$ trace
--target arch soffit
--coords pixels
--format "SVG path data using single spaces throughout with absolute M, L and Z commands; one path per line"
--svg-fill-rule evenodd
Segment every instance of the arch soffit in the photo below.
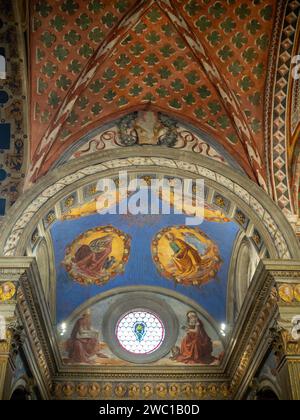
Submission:
M 237 212 L 243 214 L 248 222 L 245 228 L 248 237 L 257 239 L 256 234 L 261 237 L 260 252 L 261 257 L 268 256 L 274 258 L 291 259 L 300 257 L 300 248 L 296 237 L 288 221 L 279 209 L 265 192 L 250 180 L 228 167 L 203 156 L 192 156 L 188 153 L 160 147 L 159 150 L 152 146 L 147 146 L 121 150 L 107 151 L 71 162 L 53 171 L 43 178 L 22 197 L 9 212 L 1 230 L 0 251 L 4 256 L 19 256 L 24 254 L 29 241 L 35 236 L 39 237 L 40 230 L 38 225 L 52 208 L 56 212 L 55 205 L 73 192 L 98 179 L 115 175 L 121 170 L 127 170 L 132 173 L 158 173 L 171 176 L 180 176 L 188 178 L 203 178 L 208 186 L 208 196 L 207 201 L 212 203 L 217 194 L 222 194 L 229 203 L 226 209 L 221 208 L 231 219 L 238 221 Z

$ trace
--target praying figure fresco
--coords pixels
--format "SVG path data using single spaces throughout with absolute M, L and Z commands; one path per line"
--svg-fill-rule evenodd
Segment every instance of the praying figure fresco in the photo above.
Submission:
M 77 237 L 73 243 L 67 247 L 65 257 L 63 264 L 67 271 L 74 280 L 82 284 L 93 284 L 102 285 L 117 275 L 122 273 L 128 260 L 130 249 L 130 237 L 119 230 L 111 226 L 106 226 L 102 227 L 97 227 L 86 232 Z
M 180 347 L 175 347 L 171 359 L 181 363 L 190 364 L 199 364 L 208 365 L 218 361 L 216 357 L 212 356 L 213 348 L 212 340 L 206 332 L 203 323 L 200 319 L 195 311 L 189 311 L 187 314 L 187 325 L 183 327 L 186 333 L 186 334 L 182 340 Z
M 218 247 L 207 235 L 198 228 L 192 227 L 181 226 L 164 229 L 158 233 L 152 243 L 152 252 L 154 261 L 163 276 L 185 286 L 194 285 L 200 286 L 215 278 L 222 264 Z

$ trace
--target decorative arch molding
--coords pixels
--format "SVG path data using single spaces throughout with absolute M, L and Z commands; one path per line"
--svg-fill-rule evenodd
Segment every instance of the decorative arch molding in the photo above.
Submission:
M 256 395 L 265 391 L 271 391 L 278 399 L 279 400 L 283 399 L 281 398 L 282 392 L 277 382 L 274 381 L 268 378 L 264 378 L 264 376 L 259 382 L 257 387 L 256 394 Z
M 292 193 L 295 210 L 296 217 L 298 220 L 296 223 L 296 231 L 297 235 L 300 235 L 300 181 L 300 143 L 295 149 L 294 153 L 293 164 L 292 171 L 293 169 L 292 189 Z
M 26 252 L 30 255 L 35 256 L 41 278 L 46 301 L 48 306 L 53 320 L 55 320 L 56 306 L 56 271 L 55 264 L 54 249 L 51 235 L 49 231 L 45 230 L 42 233 L 35 246 L 32 250 Z
M 268 378 L 263 377 L 258 380 L 257 378 L 254 379 L 252 384 L 248 389 L 243 399 L 245 399 L 249 401 L 258 400 L 262 400 L 265 398 L 262 398 L 264 393 L 268 393 L 270 392 L 275 397 L 274 399 L 282 400 L 282 392 L 278 384 L 274 381 Z
M 234 325 L 242 306 L 252 279 L 259 262 L 259 257 L 257 252 L 251 242 L 242 230 L 237 237 L 234 246 L 231 258 L 228 278 L 229 278 L 227 290 L 227 325 Z
M 30 393 L 31 381 L 26 375 L 24 375 L 15 382 L 17 383 L 14 383 L 10 392 L 10 395 L 9 400 L 12 400 L 14 395 L 16 391 L 21 391 L 21 392 L 26 400 L 31 399 L 30 397 Z
M 68 161 L 92 154 L 98 151 L 102 151 L 112 149 L 129 147 L 124 138 L 128 134 L 133 145 L 155 145 L 159 147 L 169 140 L 169 147 L 173 148 L 179 151 L 189 151 L 190 153 L 201 154 L 221 163 L 227 164 L 238 171 L 245 174 L 245 172 L 239 164 L 237 159 L 227 151 L 221 143 L 215 138 L 204 130 L 176 116 L 169 112 L 155 111 L 154 107 L 147 106 L 146 108 L 137 108 L 134 112 L 123 115 L 119 118 L 115 119 L 90 131 L 67 148 L 60 158 L 56 159 L 51 169 L 52 170 L 63 165 Z M 143 131 L 150 137 L 145 140 Z M 124 130 L 124 124 L 128 127 Z M 144 120 L 148 118 L 148 122 Z
M 250 247 L 251 245 L 247 238 L 244 238 L 240 246 L 240 249 L 238 254 L 237 267 L 236 266 L 237 273 L 240 273 L 240 284 L 238 285 L 236 290 L 237 296 L 238 309 L 240 309 L 250 283 L 251 275 L 251 251 Z
M 246 229 L 247 235 L 257 242 L 258 239 L 262 240 L 261 256 L 284 259 L 299 258 L 300 254 L 300 248 L 296 237 L 289 223 L 280 210 L 263 190 L 251 181 L 225 166 L 202 156 L 195 157 L 183 152 L 178 157 L 178 151 L 171 150 L 163 147 L 158 150 L 154 147 L 148 146 L 142 149 L 134 147 L 129 149 L 103 152 L 94 156 L 76 160 L 67 164 L 46 176 L 20 199 L 9 213 L 7 217 L 7 223 L 2 227 L 0 247 L 1 253 L 6 256 L 19 256 L 24 254 L 29 243 L 34 237 L 39 237 L 40 229 L 38 225 L 48 215 L 50 211 L 59 212 L 59 201 L 81 188 L 104 177 L 112 177 L 121 170 L 126 170 L 130 173 L 146 172 L 172 176 L 180 176 L 188 178 L 203 178 L 209 188 L 208 201 L 212 202 L 218 193 L 226 197 L 229 202 L 228 210 L 221 206 L 221 208 L 231 219 L 242 222 L 248 218 L 248 222 Z M 244 215 L 246 219 L 239 220 L 238 212 Z
M 299 24 L 300 0 L 290 0 L 286 2 L 279 1 L 278 12 L 272 47 L 269 69 L 269 79 L 267 82 L 265 109 L 266 109 L 265 120 L 266 133 L 265 133 L 267 157 L 270 164 L 270 174 L 274 198 L 280 207 L 288 217 L 294 214 L 293 202 L 291 197 L 289 165 L 289 144 L 291 133 L 289 132 L 290 126 L 289 103 L 292 99 L 290 89 L 292 82 L 292 59 L 297 51 L 297 43 L 295 42 L 299 33 Z M 272 74 L 275 74 L 274 79 Z

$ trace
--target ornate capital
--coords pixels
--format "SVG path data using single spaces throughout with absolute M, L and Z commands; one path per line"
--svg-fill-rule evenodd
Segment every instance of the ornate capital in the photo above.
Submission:
M 257 370 L 262 359 L 257 357 L 258 351 L 266 352 L 271 344 L 273 347 L 279 362 L 286 356 L 299 356 L 299 341 L 295 340 L 292 333 L 295 316 L 299 315 L 299 325 L 300 323 L 300 301 L 298 301 L 298 288 L 300 284 L 300 261 L 264 260 L 259 266 L 253 279 L 246 298 L 248 305 L 236 328 L 240 335 L 236 337 L 237 344 L 235 352 L 239 357 L 232 358 L 232 365 L 234 368 L 231 375 L 231 387 L 237 398 L 241 388 L 248 386 L 252 378 L 248 373 L 250 369 Z M 266 335 L 266 331 L 270 331 L 270 340 L 265 340 Z
M 283 324 L 280 320 L 273 329 L 270 330 L 272 339 L 272 346 L 278 358 L 282 359 L 281 358 L 285 356 L 300 356 L 300 338 L 298 339 L 293 338 L 291 332 L 291 327 L 288 329 L 286 322 L 284 327 Z
M 4 340 L 0 340 L 0 353 L 8 354 L 14 358 L 18 353 L 20 348 L 23 343 L 24 339 L 24 330 L 23 326 L 18 318 L 14 317 L 6 320 L 5 329 L 5 335 L 3 339 Z
M 37 265 L 34 258 L 25 257 L 19 258 L 0 258 L 0 287 L 11 282 L 14 287 L 10 297 L 8 287 L 4 288 L 5 295 L 1 302 L 1 293 L 0 296 L 0 314 L 5 321 L 6 333 L 5 340 L 2 345 L 3 349 L 14 360 L 26 336 L 26 348 L 23 348 L 29 361 L 40 373 L 42 379 L 40 385 L 45 395 L 50 395 L 50 390 L 52 383 L 52 378 L 53 362 L 50 356 L 45 337 L 47 333 L 45 325 L 45 318 L 49 315 L 45 301 L 38 270 Z

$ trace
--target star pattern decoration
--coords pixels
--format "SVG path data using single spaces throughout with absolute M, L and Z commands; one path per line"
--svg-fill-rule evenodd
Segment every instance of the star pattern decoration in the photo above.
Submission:
M 51 149 L 51 158 L 46 159 L 45 170 L 71 144 L 100 124 L 134 109 L 148 106 L 182 118 L 207 132 L 228 150 L 254 180 L 256 168 L 253 164 L 253 157 L 260 165 L 264 155 L 264 147 L 262 127 L 263 113 L 263 95 L 275 8 L 273 0 L 255 0 L 246 2 L 242 0 L 176 0 L 169 2 L 180 15 L 190 34 L 201 43 L 207 54 L 225 80 L 227 89 L 236 98 L 243 121 L 237 124 L 220 94 L 220 90 L 187 41 L 167 12 L 156 2 L 147 9 L 144 1 L 125 0 L 111 1 L 92 0 L 88 1 L 76 0 L 55 1 L 35 0 L 32 19 L 31 43 L 32 47 L 32 71 L 31 75 L 33 108 L 31 117 L 32 133 L 32 156 L 34 162 L 45 162 L 37 152 L 43 139 Z M 72 103 L 67 116 L 57 129 L 56 140 L 51 143 L 45 133 L 50 132 L 61 115 L 61 110 L 76 89 L 78 80 L 89 64 L 96 60 L 97 52 L 105 42 L 109 44 L 118 33 L 117 28 L 120 21 L 139 5 L 146 8 L 138 19 L 123 35 L 102 62 L 97 63 L 97 70 Z M 250 154 L 240 134 L 246 124 L 251 148 Z

